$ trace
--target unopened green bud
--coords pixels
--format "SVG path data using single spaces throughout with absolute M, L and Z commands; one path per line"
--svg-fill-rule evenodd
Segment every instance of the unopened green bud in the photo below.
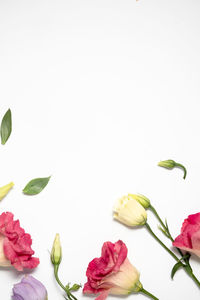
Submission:
M 0 200 L 1 200 L 6 196 L 9 191 L 14 185 L 13 181 L 12 183 L 11 181 L 10 183 L 2 187 L 0 187 Z
M 185 179 L 187 174 L 187 170 L 186 169 L 182 164 L 178 163 L 173 160 L 164 160 L 166 161 L 161 161 L 158 163 L 158 167 L 159 166 L 169 169 L 173 169 L 175 167 L 181 168 L 184 172 L 184 174 L 183 178 Z
M 70 291 L 75 291 L 80 290 L 78 289 L 82 286 L 78 284 L 73 284 L 73 285 L 70 289 Z
M 164 167 L 165 168 L 172 169 L 176 166 L 176 162 L 173 160 L 167 160 L 163 161 L 160 161 L 158 164 L 158 166 Z
M 51 254 L 51 260 L 54 265 L 59 265 L 61 261 L 62 257 L 62 251 L 61 247 L 59 234 L 56 234 L 52 249 Z
M 129 197 L 131 197 L 141 204 L 144 208 L 148 208 L 150 205 L 150 200 L 146 197 L 144 195 L 138 194 L 128 194 Z

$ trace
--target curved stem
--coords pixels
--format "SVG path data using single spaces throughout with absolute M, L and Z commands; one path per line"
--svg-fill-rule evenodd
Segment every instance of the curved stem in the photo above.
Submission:
M 57 282 L 60 286 L 66 293 L 69 299 L 72 299 L 77 300 L 77 298 L 73 295 L 72 295 L 68 289 L 63 285 L 58 276 L 58 273 L 59 265 L 54 265 L 54 274 Z
M 179 163 L 175 163 L 175 166 L 180 168 L 183 169 L 184 173 L 183 179 L 185 179 L 187 174 L 187 170 L 186 169 L 183 165 Z
M 54 274 L 57 282 L 64 291 L 67 292 L 65 287 L 60 280 L 58 276 L 58 267 L 59 269 L 58 265 L 55 265 L 54 268 Z
M 142 288 L 140 292 L 146 295 L 152 299 L 156 300 L 160 300 L 159 299 L 149 292 L 143 288 Z
M 154 237 L 157 241 L 170 255 L 178 262 L 180 262 L 179 258 L 162 242 L 156 235 L 152 230 L 148 223 L 145 224 L 145 225 L 150 234 Z

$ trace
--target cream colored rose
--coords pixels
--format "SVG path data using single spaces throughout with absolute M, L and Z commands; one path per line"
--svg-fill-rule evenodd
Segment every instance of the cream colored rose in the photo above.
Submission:
M 124 196 L 118 200 L 115 206 L 114 207 L 114 218 L 121 222 L 122 223 L 129 226 L 140 226 L 145 224 L 147 219 L 147 215 L 146 211 L 142 205 L 132 197 L 129 194 L 128 196 Z

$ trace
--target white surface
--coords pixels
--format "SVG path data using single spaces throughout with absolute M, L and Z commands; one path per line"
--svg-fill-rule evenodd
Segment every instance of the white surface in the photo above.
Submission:
M 114 242 L 122 238 L 129 250 L 129 260 L 141 271 L 141 280 L 145 288 L 158 296 L 160 300 L 188 299 L 199 300 L 199 290 L 183 270 L 176 273 L 174 281 L 170 281 L 170 273 L 175 261 L 149 236 L 145 229 L 131 230 L 112 220 L 112 207 L 117 198 L 129 192 L 141 193 L 149 197 L 162 216 L 168 220 L 173 236 L 178 236 L 183 219 L 192 213 L 199 212 L 200 141 L 200 90 L 199 86 L 200 54 L 200 2 L 196 0 L 141 1 L 127 0 L 62 0 L 52 1 L 38 0 L 32 1 L 0 0 L 0 119 L 9 107 L 13 115 L 13 132 L 6 145 L 0 147 L 0 184 L 4 185 L 13 179 L 15 187 L 0 204 L 1 211 L 12 211 L 33 239 L 33 248 L 41 261 L 40 266 L 32 273 L 47 286 L 50 300 L 64 298 L 53 277 L 53 269 L 48 257 L 56 231 L 60 233 L 63 250 L 63 260 L 60 269 L 60 278 L 65 282 L 86 282 L 85 271 L 90 260 L 99 255 L 103 242 L 109 240 Z M 21 191 L 30 178 L 53 175 L 47 187 L 41 194 L 31 197 L 23 195 Z M 10 299 L 12 285 L 20 280 L 23 275 L 13 271 L 0 269 L 1 299 Z M 183 180 L 181 170 L 168 171 L 156 166 L 158 161 L 164 159 L 174 159 L 185 164 L 188 170 L 187 180 Z M 200 279 L 200 260 L 191 261 L 196 273 Z M 157 222 L 149 212 L 149 222 L 156 230 Z M 132 295 L 128 299 L 147 299 L 142 295 Z M 79 300 L 83 297 L 81 291 L 76 293 Z

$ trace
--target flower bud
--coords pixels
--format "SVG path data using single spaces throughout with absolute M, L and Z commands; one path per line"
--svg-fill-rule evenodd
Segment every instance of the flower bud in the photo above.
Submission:
M 128 194 L 129 197 L 131 197 L 141 204 L 144 208 L 148 208 L 150 205 L 150 200 L 146 197 L 144 195 L 136 194 L 138 195 L 134 194 Z
M 13 181 L 12 183 L 11 181 L 10 183 L 2 187 L 0 187 L 0 200 L 1 200 L 6 196 L 9 191 L 14 185 Z
M 158 166 L 160 166 L 171 170 L 172 169 L 175 167 L 182 169 L 184 173 L 183 179 L 185 179 L 187 174 L 187 170 L 186 169 L 182 164 L 178 163 L 173 160 L 167 160 L 163 161 L 160 161 L 158 164 Z
M 51 254 L 51 260 L 54 265 L 59 265 L 61 261 L 62 257 L 62 251 L 61 247 L 59 234 L 56 234 L 52 249 Z
M 176 166 L 176 162 L 173 160 L 167 160 L 163 161 L 160 161 L 158 164 L 158 166 L 163 167 L 168 169 L 172 169 Z
M 116 219 L 125 225 L 134 227 L 135 226 L 140 226 L 145 224 L 147 219 L 147 215 L 146 211 L 142 205 L 132 197 L 128 196 L 123 196 L 122 198 L 118 199 L 118 200 L 114 208 L 114 218 Z

